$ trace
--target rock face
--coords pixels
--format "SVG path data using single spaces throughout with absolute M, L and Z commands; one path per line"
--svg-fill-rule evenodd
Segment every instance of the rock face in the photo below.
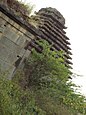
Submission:
M 23 21 L 12 13 L 11 11 L 6 9 L 6 8 L 1 5 L 0 6 L 0 67 L 1 71 L 7 71 L 8 75 L 8 76 L 12 77 L 16 71 L 18 67 L 23 67 L 24 63 L 23 62 L 25 58 L 29 56 L 31 48 L 33 47 L 37 49 L 39 52 L 40 48 L 36 45 L 35 40 L 36 39 L 44 39 L 48 41 L 51 45 L 53 43 L 52 51 L 53 50 L 63 50 L 65 51 L 65 55 L 66 59 L 65 62 L 69 64 L 71 64 L 72 63 L 68 60 L 72 58 L 68 55 L 71 55 L 69 44 L 70 45 L 69 41 L 68 43 L 69 38 L 65 35 L 66 33 L 63 29 L 67 28 L 64 26 L 65 22 L 65 21 L 64 17 L 60 14 L 60 12 L 55 9 L 51 8 L 42 8 L 36 15 L 32 17 L 34 21 L 37 21 L 37 27 L 36 27 L 32 25 L 28 22 L 28 23 Z

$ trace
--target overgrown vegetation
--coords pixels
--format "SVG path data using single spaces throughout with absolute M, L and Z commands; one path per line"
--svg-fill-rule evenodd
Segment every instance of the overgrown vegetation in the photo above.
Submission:
M 0 75 L 0 115 L 36 115 L 37 112 L 38 114 L 39 115 L 44 115 L 44 113 L 41 109 L 36 106 L 36 103 L 34 98 L 33 91 L 29 91 L 29 89 L 23 90 L 15 81 L 11 81 L 7 79 L 5 79 L 7 78 L 3 76 L 3 73 L 1 77 Z M 19 75 L 15 76 L 18 77 L 18 76 Z
M 42 40 L 36 42 L 43 48 L 42 53 L 38 53 L 34 48 L 29 58 L 25 60 L 25 67 L 23 71 L 18 72 L 12 80 L 8 80 L 2 76 L 0 78 L 0 93 L 1 91 L 0 100 L 0 114 L 3 115 L 76 115 L 79 113 L 81 113 L 81 115 L 85 115 L 86 114 L 85 111 L 86 106 L 85 97 L 78 93 L 78 95 L 74 90 L 77 86 L 74 84 L 69 80 L 70 72 L 66 66 L 64 64 L 64 55 L 61 50 L 61 52 L 53 51 L 50 50 L 51 46 L 48 43 L 48 42 Z
M 30 4 L 25 4 L 22 2 L 18 0 L 0 0 L 0 3 L 6 6 L 6 8 L 10 10 L 10 12 L 12 12 L 17 16 L 19 17 L 24 21 L 28 22 L 29 21 L 29 17 L 34 7 L 34 5 L 32 5 L 29 3 Z

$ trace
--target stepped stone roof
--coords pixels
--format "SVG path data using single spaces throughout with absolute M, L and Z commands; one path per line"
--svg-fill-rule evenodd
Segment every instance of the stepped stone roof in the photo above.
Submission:
M 72 59 L 70 55 L 72 55 L 71 51 L 70 51 L 71 49 L 69 45 L 70 45 L 69 39 L 66 35 L 66 33 L 64 29 L 68 28 L 66 27 L 65 26 L 65 19 L 59 11 L 58 11 L 54 8 L 48 7 L 50 8 L 43 8 L 38 11 L 35 16 L 32 16 L 33 19 L 38 22 L 38 28 L 37 28 L 41 34 L 40 39 L 44 39 L 48 41 L 51 44 L 53 44 L 52 50 L 63 50 L 65 53 L 65 60 L 67 64 L 71 64 L 73 63 L 69 60 Z M 32 44 L 30 45 L 35 46 L 36 46 L 37 49 L 37 45 L 34 40 Z
M 50 15 L 54 17 L 56 19 L 64 26 L 65 22 L 65 18 L 63 16 L 57 9 L 49 7 L 50 8 L 43 8 L 39 10 L 38 14 L 41 15 L 45 14 Z

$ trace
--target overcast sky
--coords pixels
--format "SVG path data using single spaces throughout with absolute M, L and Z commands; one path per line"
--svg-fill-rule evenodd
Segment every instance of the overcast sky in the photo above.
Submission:
M 72 55 L 73 60 L 72 58 L 73 66 L 73 71 L 77 73 L 78 74 L 83 75 L 83 77 L 78 78 L 74 79 L 74 81 L 75 83 L 80 85 L 83 86 L 82 89 L 82 93 L 86 95 L 86 68 L 85 70 L 86 62 L 86 51 L 85 53 L 86 45 L 86 0 L 20 0 L 26 2 L 26 3 L 30 3 L 29 2 L 35 5 L 35 8 L 33 8 L 37 11 L 42 8 L 49 7 L 49 6 L 55 8 L 60 11 L 65 18 L 66 20 L 66 26 L 68 27 L 66 31 L 67 33 L 67 35 L 70 39 L 71 46 L 70 46 L 72 49 L 73 57 Z

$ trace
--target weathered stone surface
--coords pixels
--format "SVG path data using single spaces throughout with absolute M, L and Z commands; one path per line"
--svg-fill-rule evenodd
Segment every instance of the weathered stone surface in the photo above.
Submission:
M 50 8 L 43 8 L 40 10 L 39 10 L 38 14 L 43 15 L 43 14 L 47 14 L 52 16 L 56 19 L 63 25 L 65 24 L 65 19 L 62 15 L 57 9 L 49 7 Z
M 19 37 L 16 42 L 16 44 L 22 47 L 25 47 L 27 40 L 29 42 L 31 39 L 28 37 L 24 35 L 22 36 L 23 35 L 19 36 Z
M 10 64 L 9 63 L 5 61 L 0 59 L 0 70 L 7 73 L 7 74 L 11 72 L 12 69 L 12 72 L 15 67 Z
M 0 59 L 0 69 L 1 73 L 0 74 L 3 73 L 10 79 L 12 78 L 10 77 L 12 77 L 15 70 L 16 69 L 15 66 L 12 65 L 5 61 Z
M 2 27 L 0 27 L 0 33 L 3 33 L 4 32 L 4 28 Z
M 29 57 L 30 51 L 24 49 L 24 48 L 26 45 L 31 39 L 32 36 L 32 40 L 34 38 L 32 34 L 29 32 L 27 32 L 27 30 L 21 27 L 19 24 L 12 20 L 4 14 L 0 12 L 1 17 L 0 18 L 0 67 L 1 71 L 3 71 L 7 72 L 7 76 L 11 77 L 12 76 L 13 76 L 16 71 L 17 67 L 16 69 L 15 63 L 19 58 L 20 57 L 21 59 L 19 63 L 20 64 L 22 65 L 22 68 L 24 64 L 23 63 L 24 57 L 25 59 L 28 55 Z
M 2 36 L 2 35 L 1 31 L 0 34 L 0 40 Z
M 0 43 L 0 59 L 2 59 L 6 61 L 6 59 L 10 52 L 7 48 L 7 47 Z
M 0 19 L 0 27 L 5 25 L 6 24 L 6 20 L 5 22 L 1 16 Z
M 11 40 L 11 41 L 16 42 L 17 38 L 18 40 L 19 35 L 17 35 L 17 33 L 10 28 L 12 27 L 8 28 L 10 27 L 6 27 L 4 31 L 3 35 Z
M 39 47 L 36 43 L 34 39 L 44 39 L 48 41 L 51 45 L 53 42 L 53 44 L 52 48 L 55 50 L 59 50 L 63 49 L 66 52 L 65 57 L 66 57 L 66 62 L 70 64 L 70 60 L 69 62 L 67 59 L 71 59 L 72 58 L 68 55 L 72 53 L 68 50 L 70 50 L 70 47 L 66 45 L 69 45 L 69 43 L 70 42 L 66 41 L 70 39 L 65 35 L 67 33 L 62 29 L 65 29 L 66 28 L 64 24 L 65 24 L 65 20 L 63 16 L 62 16 L 60 12 L 55 9 L 51 8 L 42 8 L 37 14 L 35 19 L 34 17 L 34 20 L 38 20 L 37 25 L 37 27 L 34 26 L 29 22 L 23 20 L 23 21 L 14 14 L 9 10 L 7 8 L 0 6 L 0 43 L 0 62 L 1 70 L 6 71 L 8 71 L 9 75 L 8 75 L 9 77 L 13 76 L 16 72 L 16 71 L 19 67 L 23 68 L 24 66 L 24 59 L 30 55 L 30 51 L 32 47 L 38 48 L 38 52 L 39 50 L 41 51 Z

